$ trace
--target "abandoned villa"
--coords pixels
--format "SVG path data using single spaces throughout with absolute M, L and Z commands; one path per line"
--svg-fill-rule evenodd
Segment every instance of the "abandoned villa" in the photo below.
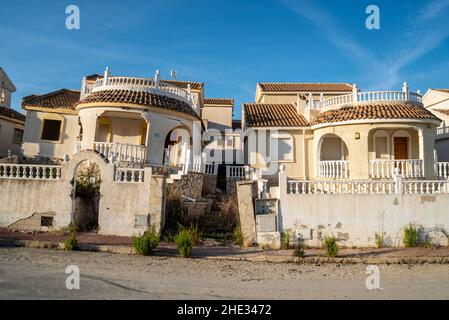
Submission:
M 364 91 L 355 84 L 341 83 L 257 83 L 254 101 L 242 104 L 242 117 L 234 118 L 234 99 L 227 97 L 207 97 L 205 83 L 162 78 L 159 72 L 148 78 L 113 75 L 107 67 L 103 74 L 89 75 L 80 80 L 80 90 L 65 89 L 23 97 L 22 103 L 23 115 L 11 108 L 11 96 L 16 88 L 4 70 L 0 68 L 0 227 L 22 230 L 48 231 L 62 229 L 73 223 L 93 225 L 100 234 L 126 236 L 138 235 L 153 225 L 161 233 L 166 226 L 171 195 L 177 195 L 188 209 L 199 214 L 209 210 L 216 194 L 225 194 L 235 200 L 245 244 L 279 247 L 281 233 L 286 232 L 315 246 L 320 246 L 325 236 L 333 235 L 345 246 L 374 246 L 376 234 L 381 234 L 393 245 L 400 245 L 404 227 L 413 224 L 421 226 L 436 243 L 447 243 L 449 228 L 449 89 L 429 89 L 424 95 L 405 84 L 396 91 Z M 94 190 L 90 197 L 82 196 L 90 191 Z

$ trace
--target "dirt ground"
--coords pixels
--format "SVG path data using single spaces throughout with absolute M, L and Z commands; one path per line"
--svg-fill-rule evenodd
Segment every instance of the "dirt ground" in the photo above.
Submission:
M 175 299 L 379 299 L 449 299 L 449 264 L 398 265 L 379 265 L 381 290 L 368 290 L 365 285 L 367 277 L 366 265 L 360 264 L 353 265 L 335 264 L 309 265 L 290 263 L 275 263 L 221 260 L 217 259 L 184 259 L 172 257 L 148 257 L 86 252 L 69 252 L 41 249 L 13 248 L 0 247 L 0 299 Z M 67 276 L 65 272 L 68 265 L 76 265 L 80 271 L 80 290 L 68 290 L 65 286 Z

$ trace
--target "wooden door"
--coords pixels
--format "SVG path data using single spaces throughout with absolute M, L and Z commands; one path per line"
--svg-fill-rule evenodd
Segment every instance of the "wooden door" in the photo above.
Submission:
M 406 137 L 395 137 L 394 140 L 394 154 L 395 160 L 403 160 L 408 159 L 408 138 Z

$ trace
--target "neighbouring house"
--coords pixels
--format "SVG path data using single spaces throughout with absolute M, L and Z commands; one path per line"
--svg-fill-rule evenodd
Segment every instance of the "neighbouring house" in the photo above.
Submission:
M 442 120 L 443 120 L 440 126 L 437 128 L 435 145 L 435 149 L 437 153 L 438 161 L 449 162 L 449 89 L 429 89 L 423 97 L 423 101 L 424 107 L 433 113 Z
M 423 107 L 420 94 L 411 92 L 405 83 L 402 91 L 392 92 L 362 92 L 354 85 L 335 83 L 273 83 L 262 83 L 257 85 L 255 103 L 247 103 L 243 105 L 243 129 L 252 131 L 247 135 L 267 135 L 266 143 L 245 145 L 253 155 L 248 161 L 251 166 L 258 169 L 263 176 L 267 165 L 266 152 L 272 146 L 272 162 L 284 165 L 291 178 L 300 179 L 369 179 L 392 178 L 396 167 L 409 178 L 435 177 L 434 166 L 434 140 L 436 128 L 440 125 L 441 120 Z
M 17 229 L 52 230 L 64 227 L 78 219 L 86 221 L 82 211 L 88 209 L 92 221 L 97 223 L 100 233 L 116 235 L 134 235 L 154 224 L 159 231 L 163 226 L 164 220 L 166 195 L 168 190 L 181 196 L 186 196 L 187 201 L 198 200 L 202 193 L 203 178 L 216 183 L 216 178 L 218 163 L 208 163 L 203 152 L 203 137 L 208 121 L 203 117 L 204 97 L 204 83 L 161 79 L 158 70 L 153 78 L 141 78 L 112 76 L 107 67 L 103 75 L 95 74 L 82 78 L 81 90 L 61 89 L 48 93 L 31 95 L 23 98 L 22 107 L 27 112 L 22 156 L 9 159 L 4 163 L 0 163 L 0 200 L 4 205 L 0 210 L 0 225 Z M 92 181 L 97 189 L 90 202 L 80 201 L 78 185 L 83 181 Z M 227 102 L 222 107 L 228 111 L 216 119 L 204 112 L 204 116 L 232 129 L 232 105 Z M 28 194 L 26 202 L 17 199 L 20 195 L 19 189 Z M 96 169 L 94 176 L 89 176 L 90 169 Z M 88 175 L 79 181 L 81 172 Z M 209 190 L 215 192 L 213 185 Z
M 234 110 L 234 100 L 231 98 L 205 98 L 202 110 L 202 118 L 207 131 L 207 137 L 210 142 L 205 150 L 206 161 L 209 163 L 220 163 L 234 165 L 243 165 L 243 152 L 241 142 L 241 132 L 240 121 L 233 120 Z M 228 178 L 230 173 L 228 169 Z
M 340 83 L 259 83 L 256 90 L 256 101 L 243 104 L 242 123 L 244 130 L 245 159 L 255 171 L 254 177 L 257 182 L 243 181 L 238 183 L 238 197 L 241 219 L 248 222 L 242 227 L 246 236 L 245 242 L 276 247 L 280 246 L 280 233 L 284 232 L 294 239 L 302 239 L 311 245 L 320 246 L 326 236 L 334 236 L 345 246 L 374 246 L 376 239 L 381 239 L 383 245 L 401 245 L 404 227 L 412 224 L 422 229 L 426 237 L 439 244 L 447 244 L 449 221 L 446 208 L 449 204 L 449 167 L 447 163 L 438 162 L 434 155 L 436 132 L 442 121 L 439 117 L 424 107 L 422 95 L 418 92 L 411 92 L 407 83 L 398 91 L 362 91 L 355 85 Z M 254 197 L 254 203 L 246 201 L 247 197 Z
M 4 70 L 0 66 L 0 158 L 6 157 L 9 155 L 19 155 L 21 152 L 21 145 L 24 132 L 25 116 L 11 108 L 11 101 L 12 93 L 16 91 L 16 88 L 13 83 Z

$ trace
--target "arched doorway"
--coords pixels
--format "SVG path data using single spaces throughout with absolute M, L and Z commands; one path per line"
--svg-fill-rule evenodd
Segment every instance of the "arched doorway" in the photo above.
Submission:
M 73 174 L 72 183 L 73 187 L 72 194 L 72 199 L 73 203 L 72 208 L 72 218 L 71 223 L 80 231 L 98 231 L 99 225 L 99 205 L 101 196 L 100 193 L 101 179 L 100 168 L 98 164 L 91 160 L 83 160 L 76 165 Z
M 348 149 L 344 141 L 338 136 L 334 134 L 328 134 L 322 137 L 318 145 L 317 153 L 319 158 L 318 165 L 318 178 L 349 178 L 349 172 Z
M 163 161 L 164 165 L 173 166 L 180 166 L 184 164 L 189 162 L 190 156 L 191 144 L 190 133 L 186 128 L 182 127 L 178 127 L 171 130 L 167 135 L 165 139 L 164 148 L 164 154 Z

